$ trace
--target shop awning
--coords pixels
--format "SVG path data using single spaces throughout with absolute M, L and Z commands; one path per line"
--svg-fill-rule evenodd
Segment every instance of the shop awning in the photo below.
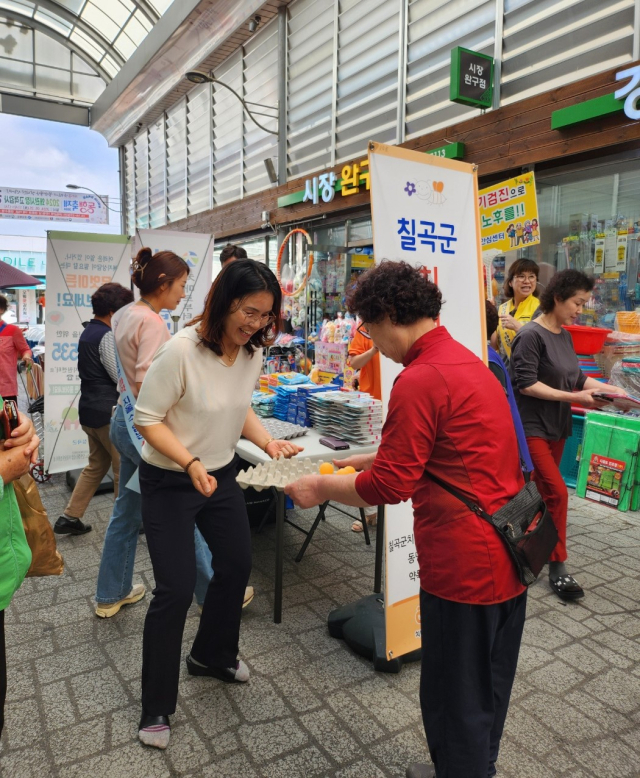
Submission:
M 38 279 L 4 262 L 0 262 L 0 289 L 37 286 L 41 283 Z

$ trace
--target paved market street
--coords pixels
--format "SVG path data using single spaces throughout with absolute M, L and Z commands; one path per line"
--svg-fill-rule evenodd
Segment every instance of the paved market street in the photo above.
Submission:
M 401 778 L 408 762 L 427 759 L 418 703 L 419 666 L 406 666 L 399 675 L 381 675 L 326 633 L 327 612 L 372 591 L 374 551 L 351 531 L 349 518 L 330 510 L 300 565 L 292 560 L 303 536 L 287 525 L 283 624 L 274 626 L 271 619 L 275 534 L 273 524 L 254 537 L 254 569 L 251 581 L 258 593 L 244 615 L 240 649 L 253 675 L 249 686 L 228 686 L 210 679 L 190 678 L 183 669 L 178 710 L 172 721 L 172 740 L 166 753 L 146 749 L 137 742 L 142 628 L 149 597 L 105 622 L 93 616 L 92 600 L 101 548 L 113 498 L 109 495 L 94 498 L 86 517 L 95 530 L 87 536 L 60 540 L 67 570 L 60 579 L 28 579 L 14 599 L 6 617 L 9 684 L 6 727 L 0 754 L 0 774 L 5 778 L 291 778 L 317 776 L 337 778 Z M 552 595 L 544 579 L 532 589 L 520 664 L 498 770 L 501 778 L 637 778 L 640 774 L 640 516 L 600 508 L 572 497 L 569 525 L 572 568 L 588 593 L 580 603 L 564 605 Z M 40 489 L 52 522 L 63 509 L 69 493 L 61 475 Z M 152 573 L 145 542 L 141 537 L 134 577 L 152 588 Z M 193 605 L 186 624 L 185 653 L 197 627 L 198 614 Z M 297 514 L 302 524 L 310 522 L 312 511 Z

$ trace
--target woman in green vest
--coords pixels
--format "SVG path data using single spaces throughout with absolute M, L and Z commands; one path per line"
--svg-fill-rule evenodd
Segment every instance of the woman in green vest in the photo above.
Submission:
M 34 432 L 33 426 L 27 418 L 20 414 L 20 426 L 13 432 L 12 439 L 0 441 L 0 735 L 4 724 L 4 707 L 6 695 L 6 659 L 4 629 L 4 611 L 8 607 L 15 592 L 23 582 L 31 562 L 31 552 L 26 539 L 21 517 L 11 482 L 19 478 L 29 471 L 31 463 L 37 461 L 37 448 L 40 441 Z M 3 402 L 0 397 L 0 409 Z
M 498 309 L 500 323 L 496 332 L 492 338 L 491 345 L 499 351 L 506 364 L 511 357 L 511 346 L 518 331 L 527 323 L 531 321 L 539 305 L 537 285 L 539 272 L 539 265 L 531 259 L 518 259 L 511 265 L 504 283 L 504 295 L 508 298 Z

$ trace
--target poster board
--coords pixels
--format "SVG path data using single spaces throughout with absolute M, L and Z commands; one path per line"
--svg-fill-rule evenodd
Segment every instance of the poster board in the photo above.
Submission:
M 535 179 L 534 172 L 529 172 L 479 191 L 479 202 L 481 225 L 481 239 L 483 249 L 496 249 L 501 253 L 541 243 Z
M 78 420 L 78 403 L 80 395 L 80 380 L 77 367 L 79 337 L 83 330 L 82 324 L 93 317 L 91 295 L 104 283 L 117 282 L 130 289 L 130 238 L 119 235 L 48 231 L 47 236 L 47 302 L 45 324 L 46 357 L 45 364 L 45 429 L 44 452 L 45 470 L 53 474 L 83 467 L 88 463 L 88 442 Z
M 439 321 L 453 337 L 486 361 L 487 355 L 483 270 L 480 240 L 480 221 L 476 167 L 467 163 L 376 143 L 369 143 L 369 159 L 374 249 L 376 260 L 404 260 L 413 265 L 426 267 L 430 277 L 441 289 L 445 300 Z M 419 570 L 413 528 L 413 515 L 411 502 L 386 507 L 385 536 L 385 609 L 387 658 L 392 659 L 420 648 Z M 384 357 L 381 362 L 383 402 L 387 405 L 393 382 L 402 368 Z
M 196 316 L 203 311 L 206 297 L 211 287 L 214 275 L 213 260 L 214 235 L 165 230 L 138 230 L 136 234 L 133 247 L 133 257 L 143 247 L 149 247 L 155 255 L 158 251 L 170 250 L 185 260 L 189 266 L 190 272 L 185 291 L 186 297 L 178 306 L 173 312 L 163 310 L 160 314 L 165 321 L 171 334 L 181 329 Z M 138 291 L 134 288 L 134 294 L 138 295 Z M 172 320 L 172 316 L 177 317 L 177 321 Z

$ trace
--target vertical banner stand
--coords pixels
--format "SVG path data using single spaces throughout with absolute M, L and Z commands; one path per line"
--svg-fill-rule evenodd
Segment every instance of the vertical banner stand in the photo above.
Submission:
M 441 289 L 446 302 L 437 323 L 446 326 L 453 337 L 487 362 L 485 307 L 477 170 L 474 165 L 378 143 L 369 142 L 369 162 L 374 251 L 376 260 L 405 261 L 418 268 Z M 421 658 L 421 630 L 419 570 L 413 525 L 413 512 L 410 501 L 379 509 L 376 542 L 376 593 L 331 612 L 328 619 L 329 632 L 333 637 L 342 638 L 357 653 L 371 660 L 377 671 L 398 673 L 404 663 Z M 403 367 L 384 358 L 381 362 L 383 404 L 386 409 L 394 380 Z M 380 593 L 382 559 L 386 570 L 384 596 Z

